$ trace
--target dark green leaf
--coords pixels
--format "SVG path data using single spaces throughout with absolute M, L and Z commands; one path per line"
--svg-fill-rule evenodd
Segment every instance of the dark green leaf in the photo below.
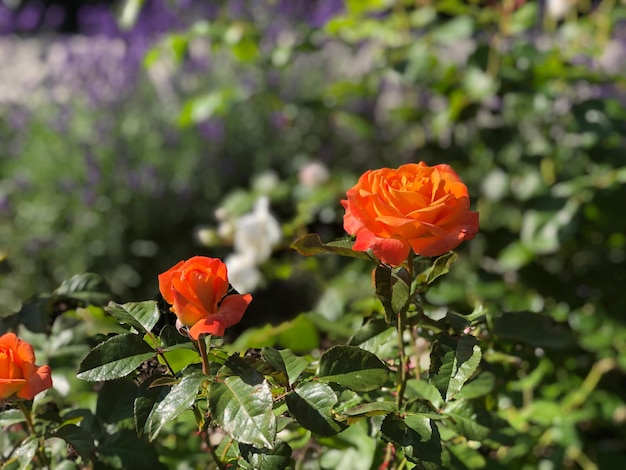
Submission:
M 159 402 L 163 400 L 169 391 L 169 388 L 163 387 L 153 386 L 159 378 L 175 379 L 170 376 L 165 377 L 161 376 L 152 376 L 147 379 L 141 384 L 133 405 L 133 412 L 135 424 L 135 428 L 138 436 L 141 436 L 144 432 L 146 423 L 149 416 L 153 409 Z
M 414 414 L 433 419 L 441 419 L 437 409 L 433 406 L 431 402 L 427 400 L 422 398 L 423 399 L 414 399 L 406 403 L 405 408 L 405 414 Z
M 82 379 L 95 381 L 102 380 L 109 380 L 126 376 L 139 365 L 154 355 L 155 351 L 137 335 L 129 333 L 112 337 L 101 343 L 89 352 L 80 364 L 77 376 Z
M 128 334 L 118 335 L 111 338 L 95 347 L 83 360 L 80 365 L 77 377 L 84 380 L 91 381 L 97 381 L 110 380 L 124 377 L 129 374 L 134 370 L 143 362 L 151 357 L 155 354 L 154 350 L 138 336 L 129 332 Z
M 95 448 L 94 439 L 89 431 L 73 424 L 68 424 L 61 427 L 52 434 L 53 437 L 61 438 L 74 448 L 76 452 L 80 455 L 85 462 L 88 462 L 92 460 Z
M 533 347 L 550 348 L 558 349 L 572 347 L 576 339 L 568 325 L 556 322 L 549 316 L 537 313 L 529 312 L 515 312 L 513 313 L 506 313 L 494 320 L 493 334 L 504 340 L 520 342 Z
M 96 415 L 103 423 L 117 423 L 133 416 L 133 400 L 137 393 L 137 387 L 131 380 L 119 379 L 105 382 L 98 394 L 96 408 Z
M 333 390 L 327 385 L 317 382 L 303 382 L 297 386 L 295 390 L 286 396 L 286 402 L 290 413 L 297 422 L 305 428 L 318 435 L 323 436 L 331 436 L 336 434 L 343 430 L 344 426 L 333 418 L 332 413 L 332 408 L 337 402 L 337 398 Z
M 82 301 L 89 304 L 98 305 L 105 305 L 112 296 L 110 287 L 104 278 L 94 273 L 84 273 L 75 275 L 64 281 L 61 284 L 54 292 L 55 296 L 66 297 Z
M 276 419 L 272 410 L 273 402 L 271 391 L 268 382 L 254 368 L 240 371 L 241 376 L 229 376 L 220 381 L 212 382 L 209 388 L 208 404 L 210 416 L 215 422 L 219 426 L 234 439 L 240 442 L 253 445 L 258 447 L 273 448 L 276 434 Z
M 472 376 L 479 366 L 482 354 L 476 338 L 472 336 L 463 336 L 457 339 L 446 335 L 440 335 L 433 344 L 431 354 L 430 381 L 439 391 L 444 399 L 448 401 L 455 397 L 468 379 Z
M 337 383 L 355 391 L 370 391 L 378 388 L 387 381 L 389 372 L 387 366 L 374 354 L 355 346 L 335 346 L 326 351 L 321 357 L 319 362 L 318 373 L 320 380 Z
M 99 460 L 108 465 L 108 468 L 139 469 L 143 468 L 158 470 L 166 468 L 160 461 L 154 446 L 150 445 L 145 438 L 139 439 L 132 430 L 124 429 L 107 436 L 98 446 L 96 450 Z
M 352 240 L 340 240 L 324 244 L 321 240 L 318 234 L 308 234 L 293 242 L 290 246 L 304 256 L 309 256 L 324 253 L 329 253 L 337 255 L 365 259 L 372 260 L 372 258 L 365 252 L 351 250 L 354 243 Z
M 282 470 L 287 468 L 292 462 L 291 455 L 292 449 L 286 442 L 278 441 L 273 449 L 257 448 L 247 444 L 238 444 L 242 457 L 256 469 L 263 470 Z
M 120 323 L 129 325 L 135 328 L 139 333 L 146 333 L 152 330 L 159 318 L 160 314 L 156 301 L 147 301 L 143 302 L 132 302 L 121 305 L 111 301 L 104 309 L 115 317 Z
M 168 422 L 176 418 L 193 405 L 197 396 L 199 387 L 206 378 L 204 374 L 198 372 L 184 376 L 182 380 L 170 390 L 163 400 L 159 402 L 157 406 L 153 408 L 146 422 L 145 431 L 150 441 L 154 440 L 164 425 Z
M 421 468 L 428 470 L 438 470 L 445 467 L 442 457 L 442 449 L 440 436 L 437 427 L 433 421 L 427 417 L 416 415 L 412 415 L 406 416 L 405 420 L 395 414 L 389 414 L 383 421 L 381 428 L 381 432 L 384 438 L 402 447 L 405 457 L 410 461 L 417 464 Z
M 178 347 L 187 347 L 193 350 L 193 344 L 188 337 L 182 335 L 178 331 L 174 326 L 170 325 L 165 325 L 162 329 L 159 334 L 159 338 L 161 342 L 162 347 L 168 350 L 174 349 Z

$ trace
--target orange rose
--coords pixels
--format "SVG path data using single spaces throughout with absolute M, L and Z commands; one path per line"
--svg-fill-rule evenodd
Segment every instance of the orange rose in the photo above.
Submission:
M 442 164 L 431 167 L 422 162 L 416 164 L 405 164 L 396 169 L 385 168 L 368 171 L 361 176 L 356 185 L 347 191 L 347 200 L 340 201 L 346 210 L 344 217 L 344 228 L 349 234 L 357 236 L 353 249 L 357 251 L 371 250 L 374 256 L 390 265 L 399 266 L 406 260 L 411 249 L 417 254 L 428 257 L 437 256 L 455 248 L 464 240 L 472 239 L 478 230 L 478 213 L 469 211 L 470 203 L 467 188 L 450 166 Z
M 226 296 L 229 286 L 226 265 L 219 259 L 197 256 L 181 262 L 158 276 L 160 292 L 166 301 L 173 306 L 169 309 L 176 314 L 179 323 L 189 328 L 189 334 L 193 340 L 197 340 L 201 334 L 223 335 L 226 328 L 239 322 L 252 299 L 250 294 L 243 295 L 235 294 Z
M 30 400 L 37 394 L 52 387 L 51 371 L 49 365 L 39 367 L 35 365 L 35 356 L 33 348 L 30 344 L 20 339 L 13 333 L 6 333 L 0 337 L 0 399 L 4 399 L 15 395 L 19 398 Z

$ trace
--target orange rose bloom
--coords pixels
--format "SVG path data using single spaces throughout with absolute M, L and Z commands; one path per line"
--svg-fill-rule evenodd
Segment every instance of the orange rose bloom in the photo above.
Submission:
M 226 266 L 220 259 L 197 256 L 181 262 L 158 276 L 160 292 L 166 301 L 173 306 L 169 309 L 176 314 L 179 323 L 189 328 L 189 334 L 192 339 L 197 340 L 201 334 L 223 335 L 226 328 L 239 322 L 252 299 L 250 294 L 243 295 L 235 294 L 226 296 L 229 286 Z
M 49 365 L 39 367 L 35 365 L 35 356 L 33 348 L 30 344 L 20 339 L 13 333 L 6 333 L 0 337 L 0 399 L 4 399 L 15 395 L 19 398 L 30 400 L 37 394 L 52 387 L 51 371 Z
M 478 230 L 478 212 L 470 212 L 470 203 L 467 188 L 450 166 L 442 164 L 431 167 L 422 162 L 416 164 L 405 164 L 396 169 L 385 168 L 368 171 L 361 176 L 356 185 L 347 191 L 347 200 L 340 201 L 346 210 L 344 217 L 344 228 L 349 234 L 357 236 L 353 249 L 357 251 L 371 250 L 374 256 L 389 265 L 398 266 L 406 260 L 411 249 L 417 254 L 428 257 L 437 256 L 452 250 L 464 240 L 472 239 Z

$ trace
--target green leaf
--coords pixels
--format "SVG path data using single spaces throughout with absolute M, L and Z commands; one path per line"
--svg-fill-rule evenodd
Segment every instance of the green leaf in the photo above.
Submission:
M 153 441 L 158 435 L 163 426 L 168 422 L 176 418 L 193 405 L 196 399 L 200 385 L 207 377 L 198 371 L 189 375 L 184 376 L 180 382 L 172 388 L 162 401 L 152 410 L 146 422 L 145 431 L 150 441 Z
M 431 383 L 424 380 L 411 379 L 407 381 L 406 394 L 408 398 L 422 398 L 427 400 L 437 409 L 442 407 L 444 403 L 441 395 L 437 388 Z
M 458 339 L 445 335 L 440 335 L 433 344 L 431 354 L 430 380 L 446 401 L 453 399 L 460 391 L 466 381 L 472 376 L 479 366 L 482 354 L 476 338 L 472 336 L 462 336 Z
M 133 413 L 135 425 L 135 429 L 138 436 L 141 437 L 145 429 L 147 420 L 155 406 L 164 399 L 169 391 L 166 387 L 153 386 L 158 379 L 164 378 L 164 376 L 155 375 L 148 378 L 141 384 L 133 405 Z M 174 379 L 172 376 L 166 376 L 169 378 Z
M 276 435 L 276 418 L 272 410 L 273 402 L 271 391 L 268 382 L 256 370 L 248 369 L 239 371 L 240 376 L 230 376 L 210 384 L 208 402 L 209 414 L 216 424 L 237 441 L 258 447 L 273 448 Z
M 121 305 L 111 301 L 104 309 L 115 317 L 120 323 L 129 325 L 136 329 L 139 333 L 149 333 L 159 320 L 160 314 L 157 306 L 157 302 L 153 301 L 147 301 L 143 302 L 132 302 Z
M 356 417 L 360 418 L 365 417 L 382 415 L 386 415 L 392 412 L 398 412 L 397 405 L 395 402 L 387 401 L 382 401 L 378 402 L 360 404 L 342 411 L 341 415 L 352 418 Z
M 154 446 L 149 444 L 146 439 L 139 439 L 131 429 L 122 429 L 106 437 L 97 448 L 98 459 L 107 464 L 107 468 L 139 469 L 146 468 L 157 470 L 167 468 L 159 461 L 159 457 Z
M 337 398 L 333 390 L 327 385 L 317 382 L 303 382 L 298 385 L 295 390 L 288 394 L 285 399 L 290 413 L 295 420 L 306 429 L 320 436 L 332 436 L 343 430 L 345 426 L 335 420 L 332 415 L 332 408 L 337 402 Z
M 278 441 L 274 449 L 257 448 L 247 444 L 238 444 L 242 457 L 256 469 L 263 470 L 282 470 L 288 467 L 292 463 L 291 455 L 292 449 L 286 442 Z
M 466 383 L 457 395 L 457 398 L 470 399 L 477 398 L 489 394 L 493 389 L 495 381 L 495 377 L 493 373 L 487 371 L 483 371 Z
M 95 347 L 83 360 L 80 365 L 77 377 L 83 380 L 92 381 L 97 381 L 110 380 L 124 377 L 129 374 L 139 366 L 144 361 L 154 356 L 154 350 L 138 336 L 129 332 L 128 334 L 118 335 L 111 338 Z
M 328 349 L 320 358 L 317 374 L 321 381 L 337 383 L 355 391 L 369 391 L 377 389 L 387 381 L 389 372 L 387 366 L 374 354 L 355 346 L 340 345 Z
M 575 343 L 575 337 L 569 326 L 563 323 L 558 323 L 549 316 L 532 312 L 515 312 L 503 314 L 501 317 L 494 319 L 493 334 L 503 340 L 519 342 L 535 347 L 561 349 L 572 347 Z
M 351 249 L 355 241 L 349 239 L 333 241 L 326 244 L 323 243 L 318 234 L 308 234 L 293 242 L 290 246 L 304 256 L 309 256 L 324 253 L 328 253 L 343 256 L 365 259 L 372 261 L 373 259 L 365 252 L 355 251 Z
M 21 411 L 17 409 L 11 409 L 0 412 L 0 428 L 2 428 L 25 421 L 25 417 Z
M 451 266 L 457 260 L 458 256 L 455 252 L 450 251 L 436 258 L 431 266 L 420 273 L 416 278 L 416 283 L 421 284 L 430 285 L 439 277 L 448 273 Z
M 451 402 L 445 408 L 444 415 L 448 418 L 447 422 L 458 434 L 467 438 L 467 439 L 481 441 L 488 437 L 491 431 L 489 427 L 481 422 L 484 416 L 479 416 L 479 413 L 473 408 L 472 403 L 466 400 L 461 400 L 457 401 Z
M 376 293 L 385 310 L 385 318 L 388 323 L 393 323 L 400 312 L 405 308 L 409 298 L 409 281 L 407 271 L 403 268 L 393 268 L 383 265 L 379 265 L 376 269 L 374 274 L 376 289 Z
M 302 357 L 295 355 L 290 349 L 279 350 L 273 349 L 275 348 L 265 347 L 262 352 L 263 357 L 271 366 L 287 375 L 289 385 L 292 385 L 309 364 L 309 361 Z
M 438 470 L 442 468 L 446 468 L 442 459 L 442 451 L 441 440 L 438 429 L 433 420 L 423 416 L 417 415 L 408 415 L 404 420 L 399 416 L 395 414 L 389 414 L 383 421 L 381 428 L 381 432 L 384 438 L 402 447 L 405 457 L 410 461 L 417 464 L 419 468 L 430 470 Z
M 30 465 L 37 451 L 38 445 L 38 441 L 36 437 L 31 435 L 25 439 L 15 451 L 10 459 L 3 465 L 2 469 L 10 469 L 25 470 L 32 467 Z
M 57 296 L 66 297 L 82 301 L 89 304 L 98 305 L 105 305 L 112 296 L 109 284 L 103 277 L 93 273 L 84 273 L 75 275 L 64 281 L 61 284 L 53 293 Z
M 383 319 L 379 318 L 371 318 L 358 330 L 354 334 L 347 342 L 347 345 L 358 346 L 393 328 Z
M 57 437 L 62 439 L 72 446 L 85 462 L 88 462 L 92 460 L 95 449 L 94 438 L 89 431 L 73 424 L 67 424 L 56 430 L 52 435 L 52 437 Z
M 106 382 L 99 391 L 97 398 L 96 411 L 96 417 L 104 423 L 108 423 L 115 424 L 133 416 L 133 399 L 137 393 L 137 387 L 132 381 L 125 379 L 119 379 Z

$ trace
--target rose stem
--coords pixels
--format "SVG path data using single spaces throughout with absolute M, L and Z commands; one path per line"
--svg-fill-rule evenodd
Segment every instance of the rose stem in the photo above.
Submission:
M 45 452 L 43 436 L 39 436 L 36 431 L 34 425 L 30 411 L 26 406 L 23 401 L 19 401 L 18 406 L 22 412 L 26 420 L 29 430 L 33 436 L 37 437 L 39 444 L 37 451 L 37 455 L 38 455 L 41 462 L 40 463 L 47 468 L 51 468 L 50 463 Z
M 197 343 L 201 358 L 202 362 L 202 370 L 205 375 L 209 375 L 210 371 L 210 367 L 207 354 L 207 350 L 206 343 L 204 335 L 201 335 L 198 340 Z

